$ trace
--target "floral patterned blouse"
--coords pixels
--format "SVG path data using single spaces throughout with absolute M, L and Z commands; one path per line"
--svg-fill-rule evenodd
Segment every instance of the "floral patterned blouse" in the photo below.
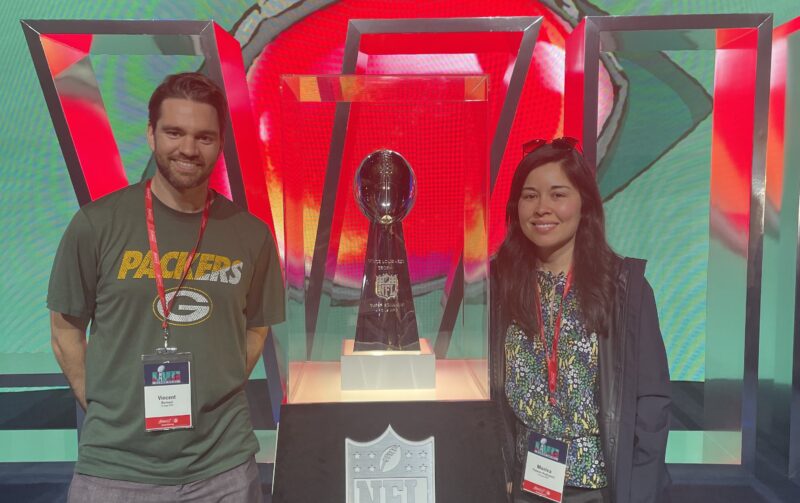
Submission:
M 569 443 L 565 485 L 584 488 L 600 488 L 607 485 L 604 460 L 599 436 L 597 384 L 598 364 L 598 341 L 595 333 L 588 335 L 579 317 L 579 308 L 575 288 L 571 287 L 564 302 L 558 352 L 558 379 L 555 395 L 556 405 L 550 405 L 546 353 L 539 337 L 529 338 L 521 328 L 513 322 L 507 329 L 505 346 L 506 360 L 505 393 L 512 409 L 526 428 L 518 428 L 516 443 L 517 459 L 521 464 L 526 457 L 529 432 L 534 431 Z M 566 275 L 541 270 L 537 273 L 542 300 L 545 337 L 548 350 L 552 350 L 553 328 L 566 282 Z

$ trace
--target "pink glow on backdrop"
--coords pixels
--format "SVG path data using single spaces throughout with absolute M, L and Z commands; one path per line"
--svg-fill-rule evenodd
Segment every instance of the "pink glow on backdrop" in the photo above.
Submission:
M 276 183 L 282 189 L 287 173 L 281 169 L 280 148 L 281 128 L 290 126 L 282 124 L 280 113 L 279 79 L 282 74 L 340 74 L 348 19 L 414 18 L 506 16 L 544 16 L 529 75 L 524 86 L 490 205 L 490 252 L 496 249 L 504 235 L 504 208 L 512 172 L 521 157 L 521 145 L 532 138 L 551 138 L 563 135 L 563 84 L 565 39 L 569 33 L 565 22 L 541 4 L 525 0 L 509 0 L 502 2 L 467 0 L 459 2 L 422 2 L 407 0 L 360 2 L 345 0 L 315 12 L 284 31 L 265 47 L 247 73 L 255 116 L 259 117 L 262 139 L 266 138 L 267 175 L 271 192 Z M 489 131 L 494 132 L 508 84 L 509 67 L 514 62 L 521 34 L 431 35 L 388 34 L 363 36 L 358 73 L 388 74 L 484 73 L 490 76 Z M 303 182 L 309 184 L 302 194 L 286 191 L 287 204 L 294 204 L 289 198 L 303 198 L 296 203 L 306 206 L 307 239 L 315 236 L 317 212 L 321 201 L 321 185 L 326 163 L 323 157 L 309 151 L 309 164 L 320 169 Z M 434 234 L 420 242 L 410 242 L 408 248 L 409 258 L 424 253 L 435 253 L 441 246 Z M 603 68 L 600 89 L 600 108 L 607 115 L 613 100 L 613 93 L 607 73 Z M 272 198 L 276 234 L 283 234 L 282 205 Z M 344 229 L 345 240 L 350 239 L 357 245 L 365 237 Z M 429 165 L 437 166 L 437 159 L 429 159 Z M 419 206 L 414 211 L 428 211 Z M 323 141 L 318 148 L 327 149 Z

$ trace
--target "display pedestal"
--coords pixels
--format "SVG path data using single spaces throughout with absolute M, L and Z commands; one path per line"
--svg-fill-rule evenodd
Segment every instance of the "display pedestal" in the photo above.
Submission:
M 354 339 L 346 339 L 342 345 L 341 366 L 341 390 L 368 390 L 425 389 L 434 389 L 436 385 L 436 365 L 435 356 L 427 339 L 420 339 L 420 351 L 374 351 L 354 352 Z
M 347 495 L 346 462 L 346 439 L 358 442 L 370 442 L 381 436 L 390 425 L 397 434 L 410 441 L 423 441 L 432 436 L 435 444 L 435 503 L 498 503 L 507 501 L 505 465 L 500 447 L 502 443 L 502 422 L 495 404 L 489 400 L 455 402 L 283 404 L 281 412 L 281 420 L 278 435 L 272 501 L 278 503 L 359 501 L 358 494 Z M 362 497 L 360 503 L 396 501 L 392 499 Z M 427 503 L 434 500 L 422 501 L 415 499 L 415 503 Z

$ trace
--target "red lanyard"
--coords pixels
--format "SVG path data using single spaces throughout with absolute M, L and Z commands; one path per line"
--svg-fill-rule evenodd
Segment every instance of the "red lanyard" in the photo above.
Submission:
M 185 280 L 198 248 L 208 222 L 210 205 L 212 201 L 212 192 L 208 191 L 200 225 L 197 242 L 187 258 L 176 292 L 168 304 L 166 300 L 162 269 L 157 244 L 151 187 L 151 180 L 147 179 L 145 186 L 145 205 L 147 230 L 152 259 L 156 285 L 164 313 L 164 319 L 162 325 L 164 332 L 164 348 L 168 346 L 169 327 L 168 320 L 173 304 L 181 287 Z
M 570 268 L 566 280 L 553 330 L 553 334 L 552 351 L 548 352 L 544 330 L 544 325 L 543 308 L 539 288 L 538 277 L 536 282 L 535 295 L 536 309 L 540 339 L 545 350 L 545 354 L 548 368 L 548 381 L 550 396 L 550 404 L 555 405 L 556 403 L 555 396 L 558 377 L 558 344 L 560 335 L 563 307 L 564 303 L 571 288 L 572 278 L 572 269 Z

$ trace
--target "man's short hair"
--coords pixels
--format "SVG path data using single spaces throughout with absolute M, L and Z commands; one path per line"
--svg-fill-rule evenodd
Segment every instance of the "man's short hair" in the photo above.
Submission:
M 149 123 L 154 129 L 160 116 L 161 105 L 165 99 L 172 98 L 187 99 L 195 102 L 208 104 L 214 107 L 217 113 L 220 130 L 220 134 L 224 134 L 227 116 L 227 106 L 224 93 L 215 83 L 203 74 L 195 72 L 187 72 L 167 76 L 164 80 L 155 90 L 150 98 L 148 106 Z

